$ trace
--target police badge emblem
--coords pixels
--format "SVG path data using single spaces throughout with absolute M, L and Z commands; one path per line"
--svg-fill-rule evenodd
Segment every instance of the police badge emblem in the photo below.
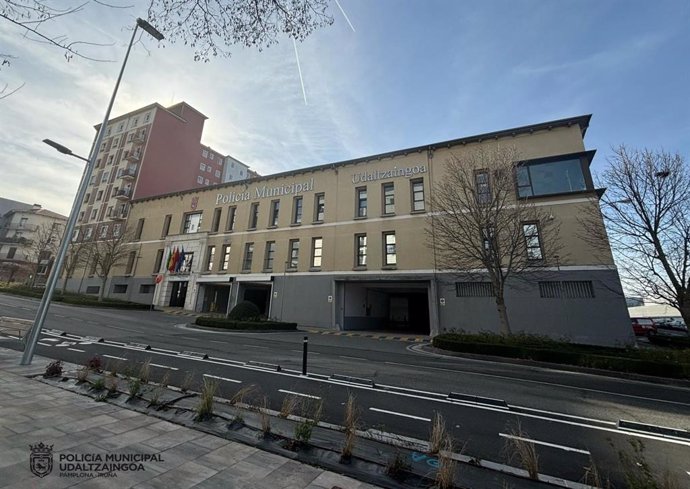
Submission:
M 31 452 L 30 457 L 30 468 L 32 473 L 37 476 L 42 478 L 51 473 L 53 466 L 53 455 L 52 450 L 54 445 L 47 446 L 41 441 L 38 445 L 30 445 Z

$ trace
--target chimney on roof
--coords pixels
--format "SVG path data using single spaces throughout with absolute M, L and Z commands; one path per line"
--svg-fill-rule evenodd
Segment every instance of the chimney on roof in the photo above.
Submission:
M 39 210 L 43 207 L 39 204 L 34 203 L 32 206 L 32 210 Z

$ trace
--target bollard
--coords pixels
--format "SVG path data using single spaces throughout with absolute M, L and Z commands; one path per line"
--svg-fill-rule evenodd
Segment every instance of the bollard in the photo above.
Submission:
M 302 375 L 307 375 L 307 364 L 308 342 L 308 337 L 304 335 L 303 344 L 303 352 L 302 371 Z

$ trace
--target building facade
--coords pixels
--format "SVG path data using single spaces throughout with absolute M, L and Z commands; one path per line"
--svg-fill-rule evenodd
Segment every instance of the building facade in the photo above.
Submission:
M 116 273 L 107 285 L 109 296 L 200 312 L 226 312 L 243 299 L 255 302 L 267 317 L 338 330 L 388 330 L 433 335 L 450 330 L 499 331 L 499 319 L 493 295 L 480 284 L 469 283 L 456 272 L 438 269 L 426 235 L 431 214 L 430 199 L 437 183 L 443 181 L 448 159 L 476 149 L 508 144 L 517 150 L 528 182 L 516 183 L 516 198 L 528 198 L 549 210 L 550 219 L 557 219 L 564 248 L 557 257 L 549 249 L 542 249 L 540 273 L 525 273 L 520 282 L 507 286 L 506 302 L 513 330 L 564 338 L 580 343 L 616 345 L 634 341 L 621 285 L 610 251 L 603 251 L 583 240 L 578 215 L 600 203 L 588 169 L 595 152 L 586 150 L 583 139 L 591 116 L 581 116 L 391 152 L 384 154 L 199 189 L 135 199 L 130 216 L 140 224 L 127 273 Z
M 36 285 L 44 283 L 52 267 L 56 252 L 66 224 L 67 217 L 45 209 L 37 204 L 30 205 L 22 204 L 19 208 L 10 210 L 0 216 L 0 281 L 11 282 L 23 282 Z

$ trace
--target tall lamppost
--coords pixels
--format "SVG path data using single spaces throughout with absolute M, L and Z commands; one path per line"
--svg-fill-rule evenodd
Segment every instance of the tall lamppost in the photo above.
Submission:
M 74 154 L 68 148 L 48 140 L 43 141 L 60 152 L 83 160 L 87 162 L 69 217 L 60 247 L 52 270 L 46 283 L 45 290 L 38 309 L 33 326 L 26 340 L 26 344 L 20 364 L 25 365 L 31 364 L 37 341 L 41 332 L 58 278 L 75 226 L 80 206 L 86 192 L 95 164 L 96 156 L 102 143 L 111 111 L 125 68 L 138 28 L 142 29 L 158 41 L 162 40 L 164 36 L 146 21 L 138 17 L 135 26 L 109 103 L 102 123 L 99 129 L 96 140 L 87 159 Z

